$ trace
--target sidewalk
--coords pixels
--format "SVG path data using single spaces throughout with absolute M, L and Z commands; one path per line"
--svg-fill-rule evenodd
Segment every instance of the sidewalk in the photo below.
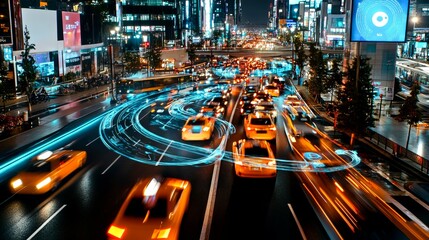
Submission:
M 64 127 L 68 124 L 82 117 L 102 108 L 112 107 L 110 103 L 111 96 L 107 91 L 110 85 L 103 85 L 97 88 L 93 88 L 54 98 L 49 101 L 32 105 L 33 119 L 39 120 L 36 126 L 31 127 L 30 122 L 16 128 L 9 134 L 0 134 L 0 154 L 3 155 L 41 139 L 54 133 Z M 27 110 L 27 105 L 23 98 L 12 101 L 8 105 L 10 110 L 6 114 L 14 116 L 20 115 Z
M 380 120 L 376 122 L 372 130 L 387 139 L 393 140 L 397 143 L 405 142 L 404 138 L 407 138 L 408 127 L 407 122 L 400 122 L 384 115 Z M 409 158 L 402 156 L 395 156 L 393 150 L 386 145 L 376 139 L 368 137 L 357 139 L 361 142 L 371 147 L 387 157 L 399 160 L 402 166 L 416 172 L 429 176 L 427 169 L 423 171 L 421 164 Z M 321 110 L 323 106 L 319 103 L 316 103 L 312 97 L 310 96 L 306 87 L 296 85 L 296 88 L 300 95 L 304 98 L 307 103 L 318 115 L 332 123 L 334 119 L 328 115 L 325 111 Z M 417 142 L 416 133 L 412 131 L 410 137 L 410 143 L 408 147 L 408 150 L 416 154 L 420 152 L 421 156 L 428 160 L 429 151 L 423 151 L 421 146 Z M 422 141 L 426 141 L 429 139 L 421 139 Z

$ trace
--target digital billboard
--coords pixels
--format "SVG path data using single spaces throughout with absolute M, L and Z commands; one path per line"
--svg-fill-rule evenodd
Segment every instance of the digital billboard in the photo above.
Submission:
M 353 0 L 352 4 L 351 27 L 350 42 L 405 42 L 406 38 L 407 22 L 408 16 L 409 0 Z
M 10 15 L 10 11 L 9 0 L 0 0 L 0 44 L 11 44 L 12 42 L 11 19 Z
M 81 46 L 81 38 L 80 19 L 80 15 L 79 13 L 71 12 L 62 12 L 63 29 L 64 41 L 64 47 L 70 47 Z
M 23 29 L 27 28 L 30 36 L 30 40 L 28 41 L 32 44 L 35 44 L 35 48 L 31 53 L 36 53 L 53 51 L 57 51 L 57 29 L 56 25 L 57 17 L 56 11 L 51 10 L 39 9 L 22 8 L 22 23 Z M 22 34 L 22 40 L 24 37 Z

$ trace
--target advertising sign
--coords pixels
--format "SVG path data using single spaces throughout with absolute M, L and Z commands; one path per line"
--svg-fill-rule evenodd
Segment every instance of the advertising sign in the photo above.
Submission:
M 10 9 L 9 0 L 0 0 L 0 44 L 11 44 L 12 42 L 11 19 L 10 14 Z
M 72 47 L 81 46 L 81 38 L 80 19 L 80 15 L 79 13 L 69 12 L 62 12 L 63 29 L 64 41 L 64 47 Z
M 351 23 L 351 27 L 350 42 L 405 42 L 406 40 L 407 21 L 408 17 L 409 0 L 353 0 L 352 4 Z

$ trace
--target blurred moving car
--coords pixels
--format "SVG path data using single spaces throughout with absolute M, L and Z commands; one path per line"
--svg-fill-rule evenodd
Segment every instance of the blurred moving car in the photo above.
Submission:
M 261 112 L 255 112 L 257 113 L 252 113 L 247 116 L 244 120 L 244 127 L 246 135 L 246 137 L 252 139 L 271 140 L 276 138 L 276 127 L 270 115 L 270 114 L 265 113 Z
M 423 122 L 419 122 L 415 125 L 417 129 L 429 129 L 429 123 Z
M 109 239 L 149 239 L 178 239 L 180 227 L 183 217 L 188 207 L 191 189 L 190 181 L 173 178 L 157 178 L 146 178 L 138 181 L 133 187 L 126 198 L 113 222 L 109 228 L 107 234 Z
M 172 102 L 173 102 L 172 98 L 168 98 L 167 101 L 165 101 L 159 100 L 154 102 L 150 105 L 151 107 L 151 113 L 164 113 L 170 107 Z
M 250 140 L 242 139 L 237 142 L 233 142 L 233 154 L 235 171 L 236 175 L 240 177 L 253 178 L 268 178 L 275 177 L 277 173 L 276 168 L 276 160 L 272 149 L 270 143 L 265 140 Z
M 11 192 L 21 194 L 43 194 L 55 189 L 59 185 L 61 181 L 72 173 L 81 168 L 82 168 L 86 161 L 87 157 L 86 151 L 74 150 L 61 150 L 56 152 L 49 151 L 43 152 L 32 160 L 31 166 L 18 174 L 10 180 L 10 188 Z
M 273 97 L 278 97 L 280 95 L 280 91 L 278 87 L 273 85 L 267 85 L 263 87 L 264 92 L 272 96 Z
M 187 121 L 185 123 L 183 128 L 182 129 L 182 140 L 186 140 L 190 141 L 194 140 L 209 140 L 211 137 L 215 124 L 215 118 L 211 117 L 205 116 L 202 114 L 197 114 L 199 115 L 189 117 Z
M 215 117 L 219 118 L 223 117 L 224 107 L 223 107 L 219 105 L 211 104 L 207 104 L 209 105 L 203 105 L 200 109 L 200 113 L 204 115 L 205 116 L 211 117 Z
M 274 121 L 275 123 L 278 113 L 277 115 L 277 110 L 273 102 L 270 102 L 262 101 L 255 105 L 254 111 L 257 112 L 262 112 L 270 114 L 272 118 Z
M 301 105 L 302 102 L 301 101 L 298 97 L 297 95 L 288 95 L 284 100 L 284 106 L 289 105 L 293 106 L 297 106 Z
M 243 104 L 240 108 L 241 117 L 247 116 L 248 115 L 252 113 L 254 113 L 255 105 L 251 103 L 247 103 Z

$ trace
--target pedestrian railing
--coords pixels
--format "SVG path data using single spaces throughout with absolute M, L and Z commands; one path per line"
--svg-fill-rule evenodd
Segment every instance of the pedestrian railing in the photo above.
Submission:
M 408 164 L 412 166 L 416 169 L 426 174 L 429 174 L 429 159 L 426 159 L 418 154 L 406 148 L 400 144 L 395 142 L 392 140 L 385 137 L 370 129 L 368 129 L 367 134 L 369 139 L 372 143 L 377 145 L 378 147 L 382 148 L 387 152 L 391 154 L 395 157 L 399 158 L 408 162 Z

